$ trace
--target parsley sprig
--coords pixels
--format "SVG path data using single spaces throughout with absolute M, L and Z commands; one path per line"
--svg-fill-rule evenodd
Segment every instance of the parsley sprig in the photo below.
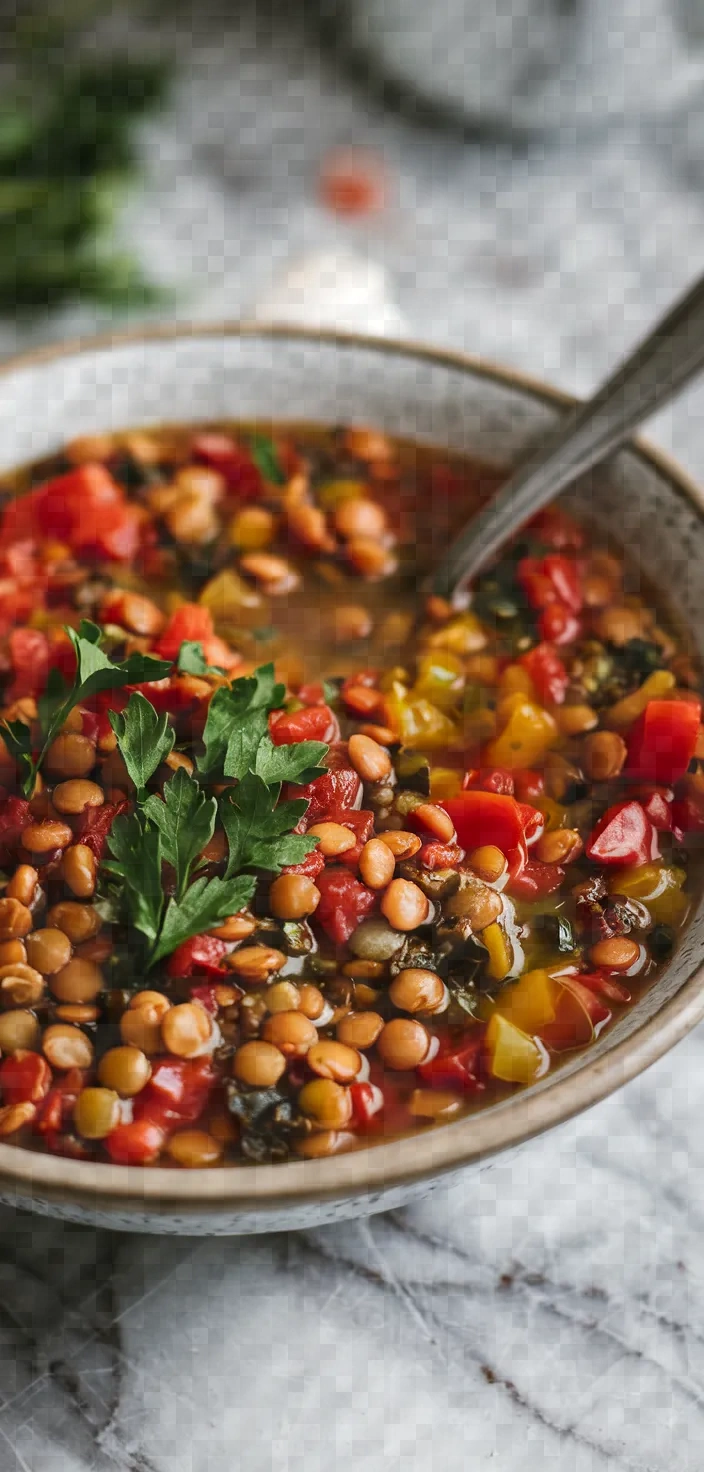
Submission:
M 76 657 L 76 671 L 73 683 L 70 687 L 58 669 L 51 669 L 46 689 L 37 701 L 40 732 L 40 748 L 33 752 L 31 728 L 22 721 L 3 721 L 0 725 L 0 732 L 10 752 L 17 760 L 23 794 L 29 798 L 34 790 L 37 774 L 49 748 L 62 729 L 72 709 L 84 703 L 101 691 L 110 690 L 133 684 L 154 682 L 169 674 L 171 663 L 147 654 L 134 652 L 124 661 L 112 662 L 101 646 L 103 637 L 102 630 L 92 622 L 82 620 L 78 632 L 66 625 L 65 630 L 72 642 Z
M 136 788 L 135 810 L 116 819 L 107 841 L 111 856 L 102 867 L 118 884 L 118 901 L 130 925 L 146 942 L 145 967 L 155 965 L 191 936 L 206 931 L 246 906 L 253 897 L 258 871 L 278 874 L 283 866 L 302 862 L 318 840 L 294 831 L 309 805 L 304 797 L 281 800 L 282 783 L 305 784 L 322 774 L 327 745 L 318 741 L 275 746 L 268 734 L 269 714 L 282 705 L 285 689 L 276 681 L 272 664 L 217 690 L 211 699 L 196 773 L 180 768 L 164 783 L 163 796 L 147 792 L 147 784 L 175 743 L 175 732 L 139 691 L 132 695 L 125 711 L 110 717 L 127 770 Z M 203 852 L 213 835 L 218 817 L 227 837 L 229 854 L 224 877 L 206 877 Z M 226 778 L 237 782 L 217 799 L 211 794 L 212 783 Z M 173 871 L 174 892 L 168 899 L 163 886 L 163 864 Z

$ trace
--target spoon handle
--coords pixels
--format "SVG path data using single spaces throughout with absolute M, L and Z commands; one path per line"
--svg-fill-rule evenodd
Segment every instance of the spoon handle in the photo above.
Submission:
M 568 411 L 545 445 L 511 476 L 495 497 L 471 521 L 449 549 L 434 578 L 433 590 L 438 596 L 449 597 L 481 568 L 522 524 L 580 476 L 611 453 L 643 419 L 664 405 L 704 364 L 704 278 L 700 279 L 675 305 L 587 402 Z

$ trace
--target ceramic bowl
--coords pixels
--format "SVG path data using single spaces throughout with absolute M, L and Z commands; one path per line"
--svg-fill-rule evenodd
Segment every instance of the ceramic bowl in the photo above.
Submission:
M 383 341 L 278 328 L 222 326 L 135 332 L 40 352 L 10 361 L 0 370 L 0 470 L 50 451 L 77 434 L 183 419 L 266 418 L 325 422 L 358 421 L 509 467 L 554 423 L 570 400 L 552 389 L 476 360 Z M 0 1144 L 0 1200 L 40 1212 L 108 1227 L 151 1231 L 236 1234 L 312 1225 L 399 1206 L 452 1176 L 559 1124 L 624 1084 L 674 1045 L 704 1015 L 703 908 L 701 904 L 674 959 L 647 995 L 592 1048 L 526 1091 L 475 1116 L 413 1137 L 326 1160 L 188 1172 L 171 1168 L 144 1170 L 68 1160 Z M 644 446 L 634 444 L 577 487 L 570 497 L 581 516 L 600 525 L 652 576 L 704 655 L 704 524 L 701 495 L 675 464 Z

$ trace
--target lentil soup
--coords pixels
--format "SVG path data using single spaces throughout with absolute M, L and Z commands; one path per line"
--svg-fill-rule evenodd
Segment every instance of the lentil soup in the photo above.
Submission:
M 191 1167 L 321 1157 L 441 1123 L 508 1097 L 588 1045 L 630 1006 L 672 954 L 696 889 L 696 843 L 704 827 L 704 783 L 699 670 L 636 575 L 556 507 L 542 513 L 478 582 L 461 609 L 422 594 L 423 577 L 475 501 L 497 485 L 496 472 L 365 429 L 215 425 L 92 436 L 4 480 L 0 533 L 0 865 L 0 1137 L 75 1158 Z

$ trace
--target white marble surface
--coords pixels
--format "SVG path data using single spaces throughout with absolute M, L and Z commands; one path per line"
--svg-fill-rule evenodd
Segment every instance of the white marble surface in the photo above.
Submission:
M 704 1038 L 700 1032 L 621 1094 L 505 1162 L 399 1213 L 309 1233 L 236 1240 L 160 1240 L 89 1231 L 0 1211 L 0 1472 L 329 1472 L 418 1472 L 495 1467 L 501 1472 L 697 1472 L 704 1464 L 704 1135 Z M 458 138 L 371 101 L 335 58 L 315 52 L 301 23 L 263 4 L 243 7 L 225 32 L 194 40 L 171 115 L 151 127 L 146 141 L 153 188 L 130 214 L 145 258 L 164 279 L 188 284 L 178 315 L 235 315 L 259 307 L 394 332 L 401 313 L 413 335 L 487 354 L 584 391 L 666 300 L 700 268 L 704 215 L 701 116 L 695 111 L 519 148 Z M 320 158 L 332 143 L 367 144 L 385 152 L 398 200 L 385 218 L 352 226 L 321 211 L 313 185 Z M 704 401 L 700 387 L 662 418 L 655 430 L 696 472 L 704 454 Z M 96 325 L 90 313 L 67 314 L 26 334 L 4 327 L 0 348 Z

